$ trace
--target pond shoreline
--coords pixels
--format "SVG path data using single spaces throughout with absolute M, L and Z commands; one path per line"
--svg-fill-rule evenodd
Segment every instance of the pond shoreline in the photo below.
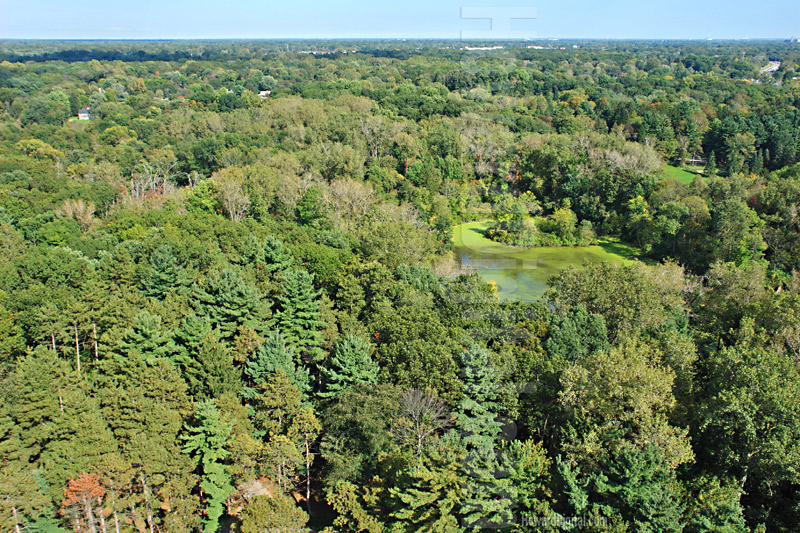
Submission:
M 544 294 L 549 279 L 563 270 L 572 267 L 581 268 L 585 262 L 593 263 L 606 262 L 628 264 L 639 258 L 639 250 L 627 244 L 611 239 L 601 239 L 597 245 L 581 246 L 547 246 L 525 247 L 496 242 L 485 237 L 484 230 L 491 220 L 487 219 L 459 224 L 453 227 L 453 250 L 461 272 L 475 272 L 487 282 L 495 282 L 498 287 L 498 295 L 503 298 L 525 301 L 533 301 Z

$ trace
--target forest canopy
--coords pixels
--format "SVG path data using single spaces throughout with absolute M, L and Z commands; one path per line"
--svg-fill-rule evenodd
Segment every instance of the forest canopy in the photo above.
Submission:
M 800 46 L 777 42 L 508 41 L 494 51 L 468 51 L 455 41 L 73 41 L 0 41 L 0 531 L 245 532 L 298 529 L 352 532 L 492 530 L 583 531 L 794 531 L 800 518 L 800 129 Z M 635 247 L 642 262 L 575 264 L 552 278 L 545 296 L 531 303 L 499 298 L 495 287 L 462 268 L 452 251 L 455 224 L 489 220 L 485 237 L 516 247 L 588 246 L 606 238 Z M 776 72 L 761 72 L 770 61 L 781 62 Z

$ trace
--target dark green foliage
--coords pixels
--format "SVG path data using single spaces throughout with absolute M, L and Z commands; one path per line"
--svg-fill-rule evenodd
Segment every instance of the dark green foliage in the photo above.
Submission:
M 753 326 L 753 319 L 745 318 L 736 334 L 736 343 L 710 356 L 703 366 L 709 379 L 696 412 L 698 454 L 717 476 L 735 478 L 744 492 L 745 516 L 750 524 L 766 523 L 769 529 L 788 530 L 797 518 L 800 509 L 794 499 L 797 494 L 797 475 L 794 466 L 800 454 L 798 443 L 798 410 L 800 406 L 800 376 L 796 365 L 786 356 L 764 346 L 765 340 Z
M 629 524 L 638 531 L 662 532 L 667 531 L 680 531 L 683 511 L 682 495 L 676 476 L 664 463 L 664 459 L 656 447 L 651 445 L 641 449 L 633 447 L 624 447 L 616 452 L 602 468 L 603 474 L 592 480 L 597 500 L 597 505 L 602 509 L 611 509 L 609 518 L 613 518 L 616 512 Z
M 465 477 L 464 496 L 459 509 L 461 524 L 465 529 L 478 530 L 489 527 L 508 527 L 513 521 L 513 495 L 510 489 L 511 481 L 501 465 L 498 448 L 502 438 L 502 424 L 499 419 L 498 407 L 499 376 L 486 350 L 478 346 L 473 346 L 463 354 L 463 395 L 456 419 L 456 426 L 465 447 L 465 457 L 462 466 Z
M 800 298 L 800 125 L 797 44 L 773 42 L 590 42 L 534 49 L 510 41 L 501 52 L 463 54 L 445 42 L 92 42 L 5 42 L 0 57 L 0 522 L 2 531 L 56 531 L 77 525 L 63 501 L 69 480 L 98 478 L 107 530 L 188 533 L 196 531 L 290 529 L 384 532 L 509 529 L 547 531 L 795 531 L 799 520 Z M 585 245 L 598 241 L 606 251 L 638 246 L 643 263 L 574 265 L 552 279 L 547 299 L 532 304 L 499 299 L 487 280 L 495 279 L 505 295 L 514 278 L 482 272 L 467 275 L 451 255 L 453 223 L 488 220 L 494 239 L 525 245 Z M 759 75 L 767 59 L 782 62 L 778 73 Z M 460 246 L 457 258 L 466 265 L 479 262 Z M 70 120 L 87 105 L 94 120 Z
M 461 393 L 456 360 L 462 350 L 457 341 L 460 330 L 445 327 L 434 311 L 417 307 L 408 307 L 400 311 L 384 312 L 373 318 L 378 325 L 376 358 L 381 367 L 381 379 L 401 385 L 434 389 L 440 397 L 448 401 L 455 401 Z
M 224 510 L 224 503 L 234 489 L 229 474 L 225 471 L 224 460 L 230 455 L 226 447 L 233 425 L 222 418 L 219 411 L 211 399 L 197 404 L 193 423 L 187 429 L 187 433 L 184 437 L 184 450 L 191 455 L 200 472 L 201 477 L 200 488 L 207 494 L 206 515 L 204 533 L 213 533 L 219 530 L 219 522 Z
M 325 215 L 325 211 L 323 206 L 319 189 L 312 187 L 306 191 L 300 200 L 297 205 L 297 219 L 300 224 L 315 226 L 319 226 Z
M 142 285 L 144 294 L 151 297 L 162 299 L 172 292 L 186 293 L 188 281 L 184 270 L 169 245 L 165 245 L 158 248 L 150 257 L 148 269 L 142 280 Z
M 378 364 L 371 358 L 372 347 L 368 341 L 353 335 L 349 335 L 338 340 L 322 371 L 324 392 L 317 393 L 322 398 L 333 398 L 352 386 L 363 384 L 369 385 L 377 383 L 378 371 Z
M 242 248 L 233 259 L 237 264 L 246 265 L 255 265 L 257 270 L 262 271 L 271 276 L 277 273 L 282 272 L 288 269 L 292 266 L 294 260 L 291 253 L 281 240 L 271 235 L 261 240 L 249 234 L 246 238 Z
M 399 410 L 399 390 L 395 387 L 385 385 L 353 387 L 345 391 L 335 399 L 323 414 L 323 438 L 320 446 L 322 456 L 328 464 L 325 481 L 327 487 L 332 487 L 342 480 L 357 482 L 369 479 L 374 472 L 381 452 L 388 452 L 396 446 L 392 431 L 392 418 Z
M 198 400 L 205 398 L 211 399 L 220 397 L 227 393 L 239 394 L 243 387 L 240 369 L 236 368 L 229 348 L 221 342 L 216 331 L 207 334 L 201 338 L 196 348 L 181 359 L 183 363 L 183 373 L 193 397 Z
M 578 305 L 564 312 L 552 314 L 545 346 L 552 357 L 565 361 L 575 362 L 598 350 L 608 349 L 608 344 L 605 321 L 602 315 L 590 315 L 583 305 Z
M 270 313 L 259 292 L 245 281 L 237 271 L 230 269 L 224 269 L 215 272 L 207 279 L 195 285 L 194 294 L 198 314 L 208 317 L 212 326 L 219 329 L 223 338 L 230 339 L 238 328 L 245 325 L 253 327 L 257 331 L 263 331 L 267 330 Z
M 264 384 L 276 371 L 281 370 L 298 389 L 306 396 L 310 391 L 309 373 L 305 368 L 297 365 L 295 356 L 293 354 L 294 350 L 286 344 L 286 340 L 280 331 L 276 329 L 269 334 L 264 342 L 245 363 L 244 372 L 251 384 L 251 391 L 256 390 L 252 388 Z
M 161 317 L 152 314 L 144 310 L 134 318 L 134 324 L 124 332 L 117 344 L 115 351 L 118 357 L 140 357 L 152 364 L 160 358 L 170 358 L 178 352 L 178 348 L 170 334 L 163 329 Z
M 326 324 L 322 321 L 319 296 L 320 292 L 313 286 L 313 277 L 304 269 L 292 269 L 284 272 L 282 280 L 283 284 L 282 293 L 278 299 L 279 310 L 275 314 L 275 322 L 285 337 L 287 345 L 296 349 L 299 356 L 306 362 L 320 363 L 324 356 L 322 330 Z

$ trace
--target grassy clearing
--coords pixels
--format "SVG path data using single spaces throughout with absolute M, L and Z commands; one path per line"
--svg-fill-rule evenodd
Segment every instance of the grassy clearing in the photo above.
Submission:
M 667 165 L 662 172 L 662 176 L 669 178 L 678 180 L 687 185 L 691 184 L 692 182 L 698 175 L 696 172 L 691 172 L 687 170 L 668 165 Z

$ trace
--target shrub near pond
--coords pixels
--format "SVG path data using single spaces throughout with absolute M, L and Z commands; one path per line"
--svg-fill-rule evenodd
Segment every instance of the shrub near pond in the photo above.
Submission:
M 493 223 L 486 231 L 487 238 L 497 242 L 513 245 L 530 247 L 545 246 L 588 246 L 597 243 L 596 235 L 590 222 L 586 219 L 577 224 L 577 215 L 568 207 L 556 209 L 551 215 L 545 217 L 516 214 L 504 218 Z

